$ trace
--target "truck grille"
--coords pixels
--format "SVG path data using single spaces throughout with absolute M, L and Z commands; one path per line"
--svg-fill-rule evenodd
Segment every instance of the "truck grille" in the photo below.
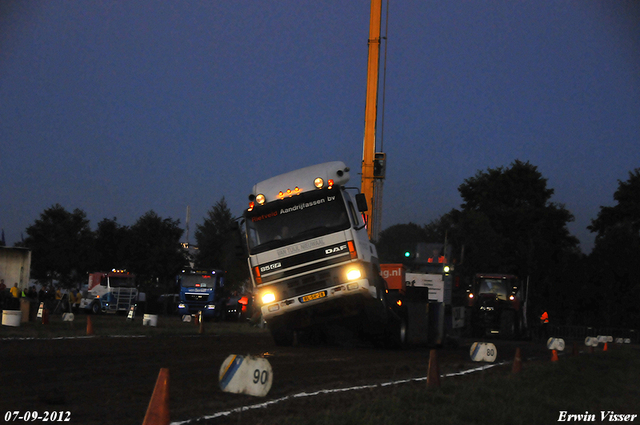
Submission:
M 207 301 L 208 297 L 208 294 L 191 294 L 187 293 L 186 295 L 185 293 L 185 299 L 188 301 L 194 301 L 199 302 L 197 301 L 203 302 L 203 304 Z
M 351 254 L 348 252 L 345 253 L 331 254 L 334 255 L 321 261 L 316 261 L 326 256 L 324 248 L 317 250 L 289 257 L 279 261 L 281 266 L 272 272 L 266 272 L 262 277 L 262 282 L 265 283 L 285 278 L 289 276 L 323 268 L 341 263 L 345 263 L 351 259 Z
M 325 271 L 318 273 L 316 273 L 292 280 L 287 282 L 288 293 L 288 297 L 292 297 L 319 290 L 330 286 L 337 285 L 338 283 L 337 279 L 332 279 L 330 271 Z

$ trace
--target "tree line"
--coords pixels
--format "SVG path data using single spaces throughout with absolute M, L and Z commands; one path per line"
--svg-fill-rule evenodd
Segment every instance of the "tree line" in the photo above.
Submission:
M 403 253 L 416 249 L 417 243 L 447 243 L 451 248 L 449 261 L 456 261 L 456 272 L 466 280 L 478 272 L 496 272 L 513 273 L 530 282 L 530 302 L 533 307 L 548 310 L 556 321 L 569 324 L 637 327 L 640 320 L 640 260 L 640 168 L 630 172 L 628 180 L 621 181 L 613 197 L 616 205 L 602 208 L 589 227 L 596 236 L 594 250 L 587 256 L 580 251 L 577 240 L 566 227 L 575 218 L 563 205 L 550 201 L 554 191 L 534 165 L 517 160 L 508 167 L 490 168 L 464 180 L 458 189 L 463 201 L 460 207 L 422 226 L 412 223 L 394 225 L 382 231 L 376 243 L 381 263 L 408 263 Z M 208 212 L 202 224 L 196 227 L 197 256 L 190 259 L 179 243 L 183 233 L 179 220 L 160 217 L 150 210 L 130 226 L 119 224 L 116 218 L 101 220 L 93 232 L 83 210 L 66 211 L 59 203 L 47 209 L 26 229 L 27 239 L 16 245 L 28 247 L 32 252 L 32 278 L 44 283 L 55 281 L 62 287 L 76 287 L 86 282 L 87 272 L 125 269 L 137 275 L 138 281 L 145 290 L 172 291 L 175 275 L 192 260 L 197 268 L 225 269 L 230 286 L 238 288 L 249 280 L 246 258 L 238 254 L 241 236 L 233 229 L 236 221 L 223 196 Z
M 231 213 L 223 196 L 208 212 L 202 225 L 197 225 L 195 234 L 198 248 L 193 259 L 180 242 L 184 232 L 180 227 L 180 221 L 161 217 L 152 210 L 144 214 L 131 227 L 117 223 L 117 218 L 106 218 L 99 222 L 95 231 L 91 227 L 84 211 L 80 209 L 68 211 L 58 203 L 44 210 L 38 219 L 26 229 L 27 238 L 15 245 L 29 248 L 32 252 L 31 277 L 44 285 L 54 283 L 63 288 L 76 288 L 86 283 L 88 273 L 96 271 L 126 270 L 134 274 L 141 289 L 153 294 L 175 291 L 174 283 L 176 275 L 191 264 L 196 268 L 227 270 L 227 282 L 231 288 L 239 288 L 248 278 L 247 266 L 234 253 L 239 241 L 233 225 L 236 219 Z
M 619 186 L 613 197 L 617 204 L 611 207 L 603 207 L 587 229 L 596 234 L 595 247 L 587 256 L 580 251 L 577 240 L 566 227 L 575 218 L 563 205 L 550 201 L 554 191 L 533 164 L 516 160 L 507 168 L 500 167 L 477 172 L 475 176 L 465 179 L 458 189 L 463 201 L 461 206 L 422 226 L 412 223 L 392 226 L 381 232 L 377 245 L 381 263 L 403 263 L 410 267 L 415 261 L 406 257 L 420 243 L 446 243 L 449 248 L 447 261 L 459 263 L 454 267 L 464 288 L 476 272 L 512 273 L 529 282 L 529 301 L 533 311 L 548 310 L 556 323 L 599 326 L 615 326 L 637 328 L 640 323 L 640 221 L 640 168 L 630 172 L 628 181 L 619 181 Z

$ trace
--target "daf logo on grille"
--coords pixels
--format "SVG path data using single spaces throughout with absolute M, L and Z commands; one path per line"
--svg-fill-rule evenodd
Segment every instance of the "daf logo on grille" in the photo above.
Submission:
M 342 252 L 342 251 L 347 249 L 347 245 L 340 245 L 342 246 L 331 248 L 325 249 L 325 254 L 328 255 L 335 253 L 337 253 Z

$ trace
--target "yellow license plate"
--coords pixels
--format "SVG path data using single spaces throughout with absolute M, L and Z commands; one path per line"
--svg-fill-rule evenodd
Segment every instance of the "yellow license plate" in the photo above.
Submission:
M 315 293 L 305 296 L 302 297 L 302 303 L 307 302 L 322 298 L 326 296 L 326 291 L 323 291 Z

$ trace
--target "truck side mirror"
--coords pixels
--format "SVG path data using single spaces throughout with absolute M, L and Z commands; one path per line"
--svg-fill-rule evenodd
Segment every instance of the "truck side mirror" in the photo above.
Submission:
M 358 211 L 362 213 L 368 211 L 368 207 L 365 195 L 363 193 L 359 193 L 355 196 L 357 207 L 358 207 Z

